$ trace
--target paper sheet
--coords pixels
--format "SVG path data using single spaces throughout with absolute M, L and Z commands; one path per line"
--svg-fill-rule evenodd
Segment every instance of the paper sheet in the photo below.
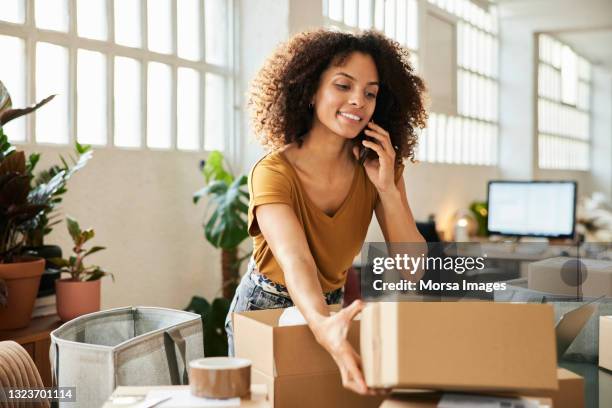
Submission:
M 152 390 L 148 392 L 146 399 L 137 407 L 148 407 L 155 400 L 164 399 L 168 397 L 172 397 L 170 399 L 158 405 L 155 405 L 155 408 L 188 408 L 211 407 L 239 407 L 241 404 L 240 398 L 222 399 L 212 399 L 196 397 L 192 395 L 189 389 L 183 389 L 179 390 Z
M 285 308 L 283 312 L 279 318 L 278 326 L 285 326 L 306 325 L 307 323 L 305 319 L 299 310 L 296 306 L 290 306 L 292 307 Z M 356 320 L 360 320 L 360 315 L 353 319 Z M 330 315 L 337 313 L 331 310 Z
M 306 320 L 296 306 L 292 306 L 285 309 L 279 318 L 278 326 L 288 326 L 303 325 L 307 324 Z
M 437 406 L 439 408 L 549 408 L 549 405 L 541 405 L 537 400 L 525 400 L 513 398 L 504 398 L 489 396 L 483 396 L 460 394 L 444 393 Z

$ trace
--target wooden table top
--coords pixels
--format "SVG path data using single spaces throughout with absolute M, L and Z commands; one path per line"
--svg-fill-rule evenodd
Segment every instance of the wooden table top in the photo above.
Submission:
M 129 407 L 125 405 L 113 404 L 112 398 L 123 396 L 146 396 L 147 392 L 154 390 L 176 390 L 189 389 L 189 386 L 118 386 L 115 390 L 107 402 L 103 406 L 102 408 L 115 408 L 122 407 L 126 408 Z M 239 406 L 242 408 L 270 408 L 271 406 L 267 398 L 267 388 L 265 384 L 251 384 L 251 396 L 248 398 L 242 398 Z M 163 408 L 163 403 L 158 407 Z

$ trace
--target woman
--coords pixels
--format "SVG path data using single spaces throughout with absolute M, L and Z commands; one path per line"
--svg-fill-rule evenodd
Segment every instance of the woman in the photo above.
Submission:
M 374 394 L 365 384 L 358 355 L 345 338 L 351 320 L 361 311 L 363 304 L 359 300 L 331 317 L 326 304 L 340 303 L 347 273 L 364 240 L 374 212 L 387 242 L 424 242 L 417 229 L 407 200 L 402 173 L 402 158 L 413 159 L 416 140 L 415 128 L 424 126 L 426 118 L 423 102 L 424 86 L 411 67 L 407 50 L 377 32 L 366 32 L 360 35 L 318 30 L 297 35 L 277 50 L 268 60 L 254 80 L 250 100 L 254 128 L 261 142 L 273 151 L 253 166 L 249 179 L 250 200 L 248 215 L 248 230 L 254 241 L 254 252 L 247 271 L 236 291 L 226 322 L 230 352 L 233 356 L 232 312 L 292 306 L 296 305 L 303 315 L 317 340 L 332 356 L 338 365 L 344 386 L 362 394 Z M 362 166 L 359 159 L 363 148 L 371 149 Z M 369 139 L 359 136 L 362 131 Z

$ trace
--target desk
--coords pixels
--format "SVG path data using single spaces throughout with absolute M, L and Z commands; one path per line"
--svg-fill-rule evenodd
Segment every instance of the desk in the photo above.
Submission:
M 558 365 L 584 377 L 585 393 L 585 408 L 608 408 L 612 407 L 612 372 L 604 369 L 599 368 L 596 364 L 561 361 Z
M 50 332 L 59 327 L 62 323 L 57 315 L 34 318 L 27 327 L 21 329 L 5 330 L 0 331 L 0 341 L 12 340 L 24 347 L 31 357 L 39 371 L 43 382 L 46 387 L 52 387 L 51 371 L 49 355 L 50 343 Z
M 487 261 L 487 267 L 503 267 L 508 268 L 514 271 L 521 277 L 527 277 L 527 265 L 530 263 L 550 258 L 561 256 L 576 256 L 580 253 L 577 245 L 554 245 L 546 243 L 526 243 L 484 242 L 468 242 L 466 243 L 456 243 L 456 255 L 461 256 L 476 257 L 486 255 Z
M 124 396 L 146 396 L 147 392 L 151 390 L 161 390 L 168 389 L 173 390 L 188 389 L 190 386 L 118 386 L 115 390 L 107 402 L 103 406 L 102 408 L 128 408 L 137 404 L 128 405 L 122 404 L 113 404 L 112 399 L 113 397 Z M 240 408 L 270 408 L 271 406 L 267 399 L 267 389 L 265 384 L 251 384 L 251 394 L 250 398 L 242 398 L 240 404 Z M 160 404 L 160 408 L 163 408 L 163 404 Z

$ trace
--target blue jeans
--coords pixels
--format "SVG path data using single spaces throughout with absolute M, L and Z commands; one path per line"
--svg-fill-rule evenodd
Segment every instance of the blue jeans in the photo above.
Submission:
M 234 356 L 233 332 L 232 321 L 232 313 L 237 312 L 281 308 L 286 308 L 294 305 L 288 294 L 284 295 L 267 290 L 252 279 L 251 273 L 258 274 L 254 261 L 251 259 L 248 269 L 238 286 L 230 306 L 228 314 L 225 321 L 225 329 L 227 334 L 228 344 L 228 356 Z M 342 302 L 343 292 L 341 288 L 340 289 L 324 294 L 327 304 L 336 304 Z M 277 287 L 284 288 L 280 285 L 276 284 Z

